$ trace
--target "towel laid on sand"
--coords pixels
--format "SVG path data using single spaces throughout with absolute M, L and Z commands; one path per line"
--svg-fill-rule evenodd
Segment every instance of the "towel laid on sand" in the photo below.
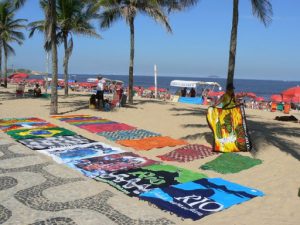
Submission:
M 236 173 L 250 168 L 256 165 L 262 164 L 262 160 L 252 158 L 247 156 L 243 156 L 239 154 L 235 153 L 223 153 L 215 159 L 202 165 L 200 168 L 204 170 L 212 170 L 223 174 L 232 173 Z
M 161 137 L 151 137 L 139 140 L 121 140 L 116 142 L 119 144 L 127 147 L 131 147 L 137 150 L 150 150 L 154 148 L 161 148 L 169 146 L 171 147 L 179 145 L 183 145 L 188 144 L 188 142 L 184 140 L 177 140 L 169 137 L 163 136 Z
M 148 201 L 163 210 L 171 212 L 183 218 L 188 218 L 193 220 L 197 220 L 213 213 L 221 211 L 232 206 L 249 200 L 256 197 L 265 195 L 264 193 L 256 189 L 250 188 L 218 178 L 204 178 L 195 181 L 174 185 L 167 187 L 153 189 L 140 195 L 140 199 Z
M 198 159 L 207 157 L 213 155 L 217 154 L 217 153 L 212 151 L 212 148 L 204 145 L 194 144 L 190 144 L 192 145 L 187 145 L 174 150 L 166 154 L 157 156 L 158 157 L 162 160 L 164 161 L 168 161 L 187 162 L 192 161 Z
M 167 187 L 171 185 L 192 181 L 207 177 L 206 175 L 198 173 L 188 170 L 169 165 L 162 164 L 160 165 L 154 165 L 132 169 L 125 171 L 120 171 L 104 173 L 95 178 L 96 180 L 101 181 L 108 183 L 112 186 L 131 196 L 137 196 L 142 193 L 149 191 L 154 188 L 163 187 Z
M 25 139 L 42 138 L 58 136 L 68 136 L 75 135 L 77 134 L 67 129 L 58 127 L 54 127 L 56 128 L 44 128 L 38 129 L 40 128 L 34 129 L 24 129 L 8 131 L 7 134 L 11 136 L 13 138 L 17 140 Z
M 136 129 L 134 130 L 121 131 L 109 132 L 102 132 L 97 135 L 99 135 L 104 137 L 112 141 L 125 140 L 139 139 L 143 139 L 149 137 L 154 137 L 161 136 L 160 134 L 148 131 L 141 129 Z

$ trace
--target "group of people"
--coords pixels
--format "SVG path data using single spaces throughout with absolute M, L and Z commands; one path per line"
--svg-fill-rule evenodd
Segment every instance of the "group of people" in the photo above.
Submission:
M 195 88 L 191 88 L 189 91 L 189 93 L 186 87 L 182 89 L 181 90 L 181 97 L 196 97 L 196 92 Z
M 33 94 L 33 97 L 41 97 L 42 95 L 42 91 L 40 85 L 37 83 L 35 84 L 33 89 L 29 89 L 28 92 Z M 16 88 L 16 95 L 19 96 L 24 96 L 26 83 L 24 82 L 26 81 L 22 81 L 20 82 L 19 82 Z
M 105 79 L 101 76 L 100 76 L 96 79 L 98 80 L 96 90 L 96 94 L 93 94 L 90 98 L 90 105 L 92 105 L 95 107 L 93 108 L 102 109 L 105 111 L 110 111 L 111 107 L 121 105 L 121 101 L 123 96 L 123 89 L 121 85 L 117 85 L 114 81 L 112 83 L 108 84 Z M 110 94 L 112 95 L 112 99 L 104 98 L 104 93 Z

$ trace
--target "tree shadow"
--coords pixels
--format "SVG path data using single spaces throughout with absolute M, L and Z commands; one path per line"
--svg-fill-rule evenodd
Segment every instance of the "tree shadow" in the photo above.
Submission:
M 71 110 L 63 111 L 57 114 L 62 115 L 67 113 L 71 113 L 76 112 L 83 109 L 88 109 L 89 105 L 89 103 L 87 101 L 83 100 L 78 100 L 74 102 L 59 102 L 58 104 L 60 109 L 61 108 L 71 108 Z
M 252 116 L 248 116 L 247 122 L 247 126 L 249 133 L 250 139 L 252 143 L 253 148 L 250 152 L 254 158 L 261 152 L 262 152 L 267 145 L 271 145 L 277 147 L 281 151 L 291 155 L 292 156 L 300 161 L 300 144 L 295 141 L 291 139 L 300 138 L 300 128 L 299 124 L 295 123 L 295 127 L 286 127 L 284 122 L 270 122 L 256 121 L 252 120 Z M 213 146 L 214 141 L 213 134 L 210 130 L 209 132 L 205 132 L 192 134 L 181 137 L 182 139 L 193 140 L 199 139 L 204 137 L 207 142 Z M 208 125 L 200 124 L 196 125 L 192 124 L 181 125 L 184 128 L 192 127 L 196 127 L 203 128 L 208 127 Z
M 190 116 L 188 115 L 197 116 L 206 116 L 207 112 L 207 109 L 197 108 L 182 108 L 174 107 L 168 110 L 175 112 L 179 112 L 171 115 L 178 116 Z M 179 113 L 180 112 L 182 113 Z

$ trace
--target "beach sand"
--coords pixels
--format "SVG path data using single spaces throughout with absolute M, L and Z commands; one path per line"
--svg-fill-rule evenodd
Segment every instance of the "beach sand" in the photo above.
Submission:
M 300 198 L 297 193 L 300 186 L 300 123 L 280 122 L 274 120 L 275 116 L 283 116 L 282 112 L 273 113 L 264 111 L 246 109 L 248 126 L 254 147 L 252 152 L 240 153 L 244 155 L 263 160 L 262 164 L 235 174 L 221 174 L 211 171 L 206 171 L 199 169 L 201 165 L 215 158 L 216 155 L 186 163 L 166 162 L 166 163 L 182 167 L 214 177 L 220 177 L 233 182 L 260 190 L 265 193 L 265 197 L 258 197 L 244 203 L 205 217 L 199 221 L 183 220 L 135 198 L 131 198 L 104 183 L 94 181 L 63 165 L 56 164 L 48 157 L 33 151 L 17 143 L 4 133 L 0 132 L 0 143 L 13 143 L 17 144 L 8 148 L 12 151 L 31 155 L 27 157 L 4 159 L 0 162 L 0 168 L 17 168 L 48 162 L 52 163 L 45 167 L 46 171 L 56 177 L 69 178 L 78 178 L 82 180 L 50 187 L 42 192 L 44 197 L 53 202 L 73 202 L 77 199 L 84 199 L 102 193 L 102 197 L 108 199 L 101 209 L 97 210 L 87 207 L 59 208 L 55 210 L 46 210 L 30 207 L 17 199 L 16 193 L 43 182 L 47 179 L 52 179 L 30 171 L 0 173 L 0 177 L 13 177 L 18 181 L 16 186 L 0 191 L 0 220 L 5 211 L 1 209 L 1 205 L 13 213 L 5 224 L 29 224 L 47 219 L 60 217 L 69 218 L 77 224 L 144 224 L 140 221 L 148 220 L 157 221 L 149 224 L 168 224 L 169 220 L 176 224 L 193 224 L 222 225 L 226 224 L 247 225 L 259 224 L 282 225 L 292 225 L 299 224 L 300 218 Z M 124 123 L 175 138 L 185 139 L 192 144 L 212 145 L 212 134 L 206 122 L 206 106 L 197 106 L 146 99 L 135 99 L 133 106 L 117 109 L 112 112 L 104 112 L 88 109 L 88 96 L 72 92 L 69 98 L 59 97 L 59 113 L 70 114 L 87 114 L 101 117 Z M 131 148 L 126 148 L 104 138 L 55 119 L 49 117 L 49 99 L 15 98 L 13 86 L 8 90 L 1 88 L 0 93 L 0 118 L 23 117 L 38 117 L 78 133 L 86 137 L 134 152 Z M 147 151 L 139 151 L 138 154 L 157 160 L 157 155 L 161 155 L 175 149 L 175 146 Z M 300 113 L 293 110 L 291 114 L 300 119 Z M 123 220 L 118 217 L 123 215 L 133 220 Z M 116 215 L 117 219 L 113 219 L 108 215 Z

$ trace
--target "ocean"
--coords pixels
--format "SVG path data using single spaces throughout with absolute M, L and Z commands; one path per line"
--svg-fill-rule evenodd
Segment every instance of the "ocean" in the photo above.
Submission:
M 291 87 L 295 86 L 300 85 L 300 81 L 290 81 L 268 80 L 241 79 L 236 79 L 234 84 L 235 88 L 235 92 L 254 92 L 258 96 L 264 97 L 267 101 L 272 94 L 279 94 L 283 91 Z M 185 77 L 176 77 L 158 76 L 157 78 L 158 88 L 168 88 L 172 93 L 176 92 L 176 88 L 170 86 L 170 82 L 173 80 L 201 81 L 206 81 L 217 82 L 221 85 L 224 91 L 226 84 L 226 78 L 217 78 Z M 147 87 L 154 86 L 154 76 L 134 76 L 134 86 L 138 86 Z M 114 80 L 120 80 L 124 82 L 127 87 L 128 81 L 128 75 L 104 75 L 104 77 Z M 80 82 L 85 81 L 89 78 L 96 78 L 98 75 L 70 75 L 70 79 L 75 79 Z M 59 75 L 59 78 L 62 78 L 62 75 Z

